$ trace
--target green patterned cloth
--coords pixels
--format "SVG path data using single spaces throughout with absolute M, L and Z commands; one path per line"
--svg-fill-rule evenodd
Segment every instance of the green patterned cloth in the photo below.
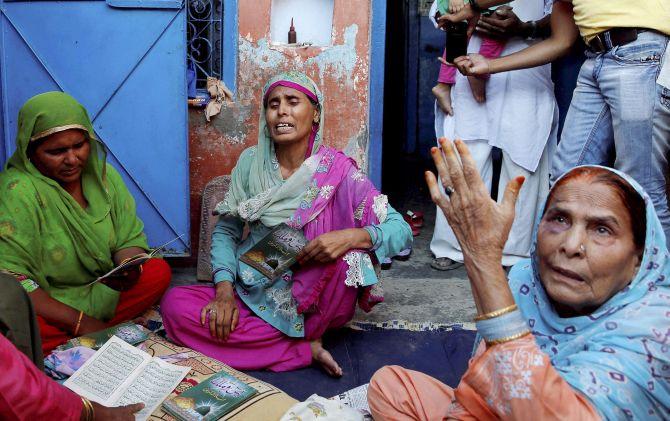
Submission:
M 111 256 L 119 250 L 131 247 L 148 248 L 141 221 L 136 216 L 135 203 L 117 171 L 105 161 L 105 147 L 96 137 L 86 110 L 73 97 L 61 92 L 50 92 L 35 96 L 26 102 L 19 112 L 16 148 L 0 177 L 0 269 L 24 276 L 46 290 L 52 297 L 93 317 L 105 320 L 112 318 L 120 293 L 100 283 L 91 286 L 85 285 L 115 267 Z M 54 180 L 42 175 L 28 159 L 27 150 L 30 142 L 67 129 L 79 129 L 85 132 L 90 142 L 91 152 L 82 176 L 82 188 L 89 206 L 85 210 Z M 31 283 L 21 282 L 27 286 Z

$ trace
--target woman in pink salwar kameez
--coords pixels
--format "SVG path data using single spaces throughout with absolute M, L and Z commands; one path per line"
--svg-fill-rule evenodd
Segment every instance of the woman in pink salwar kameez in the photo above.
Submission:
M 165 296 L 160 307 L 169 339 L 243 370 L 268 369 L 274 371 L 287 371 L 307 366 L 317 360 L 330 375 L 341 376 L 343 371 L 320 342 L 325 330 L 342 326 L 353 318 L 356 302 L 366 311 L 382 300 L 377 274 L 378 262 L 407 248 L 412 240 L 411 229 L 359 169 L 354 161 L 339 151 L 322 145 L 323 99 L 314 82 L 302 73 L 291 72 L 277 75 L 265 85 L 260 116 L 258 145 L 248 148 L 242 153 L 232 174 L 232 182 L 224 201 L 214 211 L 220 215 L 212 240 L 213 286 L 190 286 L 173 288 Z M 238 259 L 281 223 L 302 231 L 309 243 L 298 255 L 298 264 L 272 280 Z M 244 224 L 249 226 L 249 235 L 243 239 Z

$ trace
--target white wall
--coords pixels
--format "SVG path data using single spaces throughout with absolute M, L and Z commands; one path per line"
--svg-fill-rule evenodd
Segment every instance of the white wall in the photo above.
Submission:
M 298 43 L 308 42 L 318 46 L 329 46 L 332 42 L 331 38 L 333 17 L 334 0 L 273 0 L 271 14 L 271 37 L 273 42 L 287 43 L 291 19 L 293 17 Z

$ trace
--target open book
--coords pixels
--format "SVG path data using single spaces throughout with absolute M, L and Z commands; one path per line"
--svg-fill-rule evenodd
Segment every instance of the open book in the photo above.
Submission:
M 91 285 L 115 276 L 122 275 L 124 272 L 129 270 L 144 263 L 148 260 L 152 258 L 165 248 L 168 245 L 175 241 L 179 240 L 185 234 L 182 234 L 152 250 L 149 254 L 142 253 L 132 257 L 126 261 L 113 268 L 108 272 L 92 281 L 87 285 Z
M 167 397 L 181 381 L 190 370 L 190 367 L 183 367 L 167 363 L 129 344 L 114 335 L 79 369 L 63 384 L 76 393 L 100 404 L 111 407 L 122 406 L 140 402 L 145 404 L 144 409 L 136 414 L 136 420 L 145 420 Z
M 108 278 L 121 275 L 126 271 L 131 270 L 131 269 L 144 263 L 153 257 L 155 253 L 155 249 L 151 254 L 141 254 L 133 257 L 121 264 L 115 267 L 111 270 L 103 275 L 94 280 L 91 284 L 98 282 L 103 281 Z

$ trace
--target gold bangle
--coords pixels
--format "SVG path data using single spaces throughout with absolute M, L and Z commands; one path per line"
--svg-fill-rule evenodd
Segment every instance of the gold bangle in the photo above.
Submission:
M 517 306 L 518 305 L 514 304 L 491 312 L 476 316 L 473 321 L 478 321 L 490 319 L 509 313 L 517 309 Z
M 82 396 L 81 398 L 83 406 L 83 410 L 85 411 L 84 418 L 85 421 L 94 421 L 94 408 L 90 400 Z
M 75 330 L 74 328 L 73 336 L 77 337 L 81 324 L 84 312 L 82 311 L 80 311 L 76 325 Z
M 491 346 L 508 342 L 518 339 L 519 339 L 531 333 L 530 330 L 526 330 L 521 332 L 507 337 L 492 340 L 488 341 L 490 340 L 485 341 L 485 342 L 487 346 Z

